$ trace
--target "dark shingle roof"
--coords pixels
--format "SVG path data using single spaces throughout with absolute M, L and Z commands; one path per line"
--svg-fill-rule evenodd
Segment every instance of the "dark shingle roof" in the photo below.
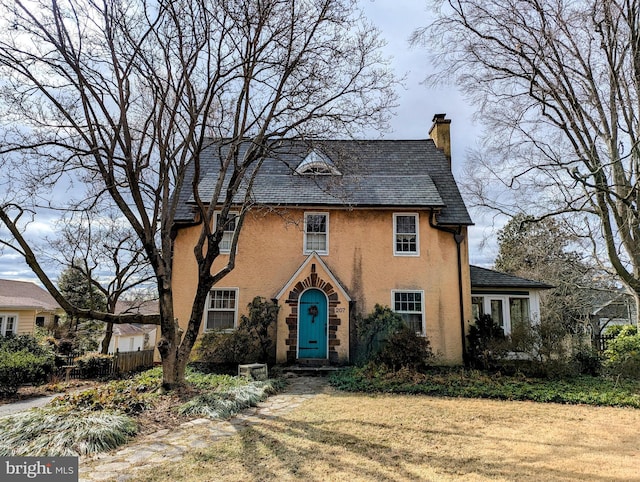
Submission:
M 442 224 L 457 224 L 468 225 L 472 223 L 450 169 L 449 161 L 431 140 L 390 141 L 386 140 L 334 140 L 314 141 L 312 145 L 300 140 L 282 140 L 265 159 L 253 186 L 251 194 L 252 199 L 256 204 L 290 206 L 325 206 L 435 208 L 440 210 L 437 220 Z M 209 201 L 218 177 L 219 159 L 228 152 L 226 146 L 213 142 L 201 154 L 201 179 L 199 186 L 201 197 Z M 309 176 L 294 174 L 295 169 L 311 150 L 315 149 L 328 157 L 343 175 Z M 189 222 L 193 220 L 191 206 L 193 199 L 189 188 L 194 166 L 190 166 L 177 215 L 176 222 Z M 247 192 L 243 186 L 234 199 L 240 203 Z M 240 145 L 240 157 L 246 152 L 249 142 Z
M 488 269 L 471 265 L 470 269 L 471 285 L 472 289 L 477 288 L 519 288 L 542 289 L 550 289 L 554 287 L 548 284 Z

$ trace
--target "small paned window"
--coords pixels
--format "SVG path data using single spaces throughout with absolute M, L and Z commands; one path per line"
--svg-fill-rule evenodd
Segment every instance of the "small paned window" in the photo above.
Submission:
M 423 302 L 423 293 L 420 291 L 395 291 L 393 294 L 393 300 L 394 312 L 400 314 L 407 325 L 407 326 L 420 335 L 424 335 Z
M 418 229 L 418 214 L 394 214 L 394 255 L 412 255 L 414 256 L 419 254 Z
M 206 319 L 205 331 L 211 331 L 230 330 L 235 328 L 237 313 L 237 289 L 215 289 L 210 292 L 209 296 Z
M 233 237 L 236 227 L 236 220 L 237 214 L 229 212 L 227 221 L 224 226 L 224 232 L 223 237 L 220 243 L 219 248 L 221 253 L 230 253 L 232 244 Z M 216 217 L 216 226 L 220 225 L 221 219 L 220 220 L 221 214 L 217 212 Z
M 306 213 L 305 216 L 304 251 L 306 255 L 315 252 L 321 254 L 328 254 L 328 213 Z

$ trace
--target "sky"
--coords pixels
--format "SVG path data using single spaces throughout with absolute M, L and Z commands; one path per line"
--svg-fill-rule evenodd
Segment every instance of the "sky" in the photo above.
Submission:
M 360 0 L 360 4 L 366 16 L 380 31 L 387 43 L 383 53 L 391 59 L 391 67 L 399 77 L 405 76 L 404 88 L 398 91 L 399 101 L 389 132 L 383 133 L 385 139 L 427 139 L 434 114 L 445 113 L 451 121 L 452 167 L 456 179 L 461 180 L 467 151 L 478 143 L 482 129 L 473 119 L 475 108 L 468 103 L 454 85 L 443 86 L 434 89 L 426 86 L 423 81 L 431 71 L 428 52 L 424 47 L 411 48 L 408 39 L 414 30 L 428 25 L 432 18 L 424 0 Z M 494 226 L 492 216 L 471 209 L 471 215 L 475 225 L 469 228 L 469 247 L 470 263 L 491 268 L 496 255 L 495 232 L 501 226 Z M 38 282 L 36 277 L 17 254 L 5 250 L 0 255 L 0 278 Z M 45 235 L 53 234 L 53 225 L 42 222 L 30 228 Z
M 452 169 L 457 181 L 462 178 L 468 150 L 477 146 L 482 132 L 482 127 L 473 120 L 475 109 L 452 84 L 435 88 L 427 87 L 423 81 L 433 71 L 429 59 L 429 52 L 423 47 L 410 47 L 409 38 L 416 29 L 427 26 L 433 18 L 425 0 L 361 0 L 360 4 L 366 16 L 381 32 L 387 43 L 385 53 L 391 57 L 392 67 L 398 76 L 406 75 L 405 88 L 399 91 L 399 105 L 391 123 L 391 131 L 382 136 L 391 139 L 426 139 L 435 113 L 446 113 L 451 122 Z M 497 254 L 496 231 L 501 227 L 491 213 L 469 210 L 475 225 L 469 228 L 469 252 L 471 264 L 491 268 Z

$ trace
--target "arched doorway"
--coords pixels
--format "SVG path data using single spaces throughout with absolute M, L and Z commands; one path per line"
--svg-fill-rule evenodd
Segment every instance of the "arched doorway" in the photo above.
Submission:
M 328 337 L 327 333 L 328 319 L 328 300 L 325 294 L 319 289 L 308 289 L 302 295 L 299 303 L 298 326 L 298 358 L 317 358 L 322 359 L 327 358 L 328 346 Z

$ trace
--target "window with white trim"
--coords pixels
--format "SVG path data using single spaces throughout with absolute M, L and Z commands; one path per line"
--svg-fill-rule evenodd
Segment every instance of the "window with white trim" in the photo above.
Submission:
M 472 298 L 472 314 L 474 319 L 484 314 L 490 315 L 493 321 L 503 328 L 505 334 L 510 335 L 515 328 L 520 325 L 527 325 L 532 322 L 531 307 L 531 300 L 530 296 L 521 295 L 495 294 L 488 293 L 481 295 L 474 295 Z
M 418 214 L 403 214 L 393 214 L 394 230 L 394 255 L 403 256 L 415 256 L 419 255 L 418 219 Z
M 215 289 L 211 290 L 208 296 L 205 323 L 205 331 L 212 331 L 231 330 L 236 327 L 237 313 L 238 288 L 230 289 Z
M 5 336 L 13 334 L 17 334 L 18 322 L 18 318 L 17 314 L 0 314 L 0 335 Z
M 328 241 L 329 219 L 328 213 L 305 213 L 304 240 L 304 253 L 309 254 L 316 251 L 319 254 L 328 254 Z
M 392 291 L 393 311 L 401 315 L 407 326 L 420 335 L 425 335 L 424 324 L 424 318 L 423 291 Z
M 237 213 L 229 212 L 227 221 L 224 227 L 224 233 L 219 246 L 220 253 L 230 253 L 234 234 L 236 227 L 236 223 Z M 220 219 L 221 213 L 216 213 L 216 228 L 220 223 Z

